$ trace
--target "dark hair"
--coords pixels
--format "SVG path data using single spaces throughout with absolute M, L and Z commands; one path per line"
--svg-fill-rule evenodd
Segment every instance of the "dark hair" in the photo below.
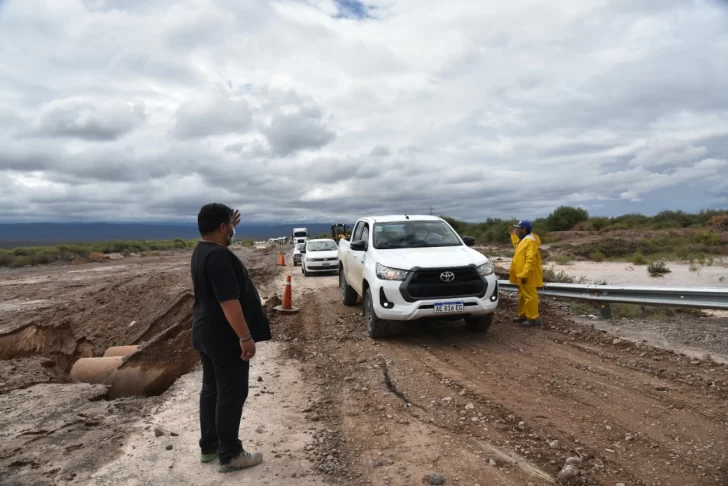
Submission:
M 198 215 L 198 230 L 202 236 L 212 233 L 221 226 L 220 225 L 230 223 L 233 215 L 233 210 L 229 207 L 220 203 L 210 203 L 202 207 Z

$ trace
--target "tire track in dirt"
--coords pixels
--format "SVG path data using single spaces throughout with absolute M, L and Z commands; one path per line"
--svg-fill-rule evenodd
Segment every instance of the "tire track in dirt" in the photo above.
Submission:
M 489 466 L 482 447 L 465 436 L 458 436 L 440 422 L 436 416 L 417 403 L 417 399 L 404 392 L 398 377 L 391 376 L 388 384 L 389 355 L 381 349 L 388 343 L 374 343 L 364 334 L 360 309 L 340 307 L 337 288 L 324 288 L 317 290 L 304 290 L 305 305 L 299 315 L 277 318 L 284 339 L 290 341 L 292 354 L 308 363 L 311 384 L 324 390 L 324 400 L 311 411 L 329 427 L 337 432 L 323 449 L 322 455 L 333 449 L 338 451 L 340 467 L 332 470 L 337 484 L 346 484 L 354 478 L 362 478 L 352 484 L 415 484 L 430 473 L 442 472 L 452 479 L 459 478 L 467 484 L 488 484 L 519 485 L 538 478 L 535 467 L 522 472 L 515 464 L 499 463 L 498 467 Z
M 564 355 L 558 357 L 558 363 L 549 363 L 553 366 L 560 364 L 573 370 L 572 376 L 566 379 L 567 383 L 571 379 L 575 385 L 584 374 L 589 376 L 586 387 L 589 390 L 596 385 L 601 386 L 600 391 L 615 390 L 614 382 L 619 384 L 617 389 L 626 387 L 651 399 L 667 403 L 676 408 L 688 408 L 708 419 L 723 421 L 728 420 L 728 414 L 717 412 L 712 413 L 700 409 L 696 403 L 695 397 L 704 394 L 704 387 L 694 387 L 681 384 L 676 385 L 658 373 L 650 373 L 652 379 L 645 378 L 642 383 L 630 382 L 617 382 L 623 374 L 621 359 L 618 354 L 610 354 L 610 361 L 618 364 L 613 365 L 608 362 L 597 366 L 593 360 L 583 359 L 592 351 L 576 344 L 570 343 L 573 348 L 581 352 L 571 352 L 568 345 L 561 346 L 560 352 Z M 523 357 L 531 360 L 544 358 L 520 347 L 516 348 L 510 344 L 508 347 L 520 351 Z M 711 404 L 715 403 L 714 398 L 725 396 L 724 390 L 719 389 L 715 392 L 708 395 Z M 685 401 L 666 392 L 676 392 L 690 397 L 690 401 Z M 453 348 L 466 353 L 468 350 L 449 342 Z M 703 408 L 712 406 L 703 404 Z M 477 362 L 470 360 L 474 365 Z M 641 369 L 634 366 L 635 370 Z
M 598 331 L 571 323 L 546 305 L 543 328 L 523 329 L 497 319 L 489 335 L 473 334 L 454 324 L 417 324 L 390 339 L 374 342 L 367 337 L 359 306 L 343 307 L 333 280 L 330 288 L 308 289 L 304 295 L 301 335 L 291 334 L 316 352 L 309 354 L 317 384 L 329 389 L 335 412 L 326 417 L 339 432 L 342 445 L 350 451 L 351 467 L 361 472 L 371 484 L 414 484 L 424 472 L 437 470 L 449 477 L 469 478 L 464 484 L 544 484 L 559 472 L 567 456 L 583 455 L 585 474 L 568 484 L 634 484 L 641 485 L 728 484 L 727 444 L 728 407 L 725 383 L 728 368 L 710 363 L 696 363 L 683 356 L 637 344 L 618 342 Z M 506 315 L 513 303 L 504 298 L 499 315 Z M 548 444 L 558 439 L 557 448 Z M 497 466 L 487 465 L 492 458 Z
M 614 444 L 637 429 L 634 421 L 622 419 L 639 409 L 648 409 L 656 405 L 638 395 L 631 397 L 630 404 L 633 408 L 626 411 L 618 405 L 625 400 L 609 400 L 602 403 L 597 392 L 596 398 L 575 392 L 568 387 L 555 393 L 551 390 L 528 385 L 512 374 L 501 382 L 512 381 L 513 387 L 518 390 L 516 394 L 507 393 L 505 388 L 488 379 L 479 379 L 466 370 L 478 369 L 472 359 L 451 359 L 443 360 L 437 357 L 426 364 L 460 386 L 466 386 L 478 396 L 496 402 L 505 411 L 514 413 L 519 419 L 525 421 L 522 440 L 534 430 L 538 436 L 559 439 L 562 445 L 569 444 L 571 449 L 598 458 L 609 467 L 626 470 L 614 481 L 631 482 L 650 474 L 650 470 L 643 468 L 634 472 L 630 471 L 632 464 L 651 464 L 661 459 L 636 448 L 630 449 L 630 458 L 624 463 L 603 451 L 610 449 L 618 453 L 622 447 Z M 658 430 L 658 434 L 637 435 L 636 440 L 650 444 L 666 443 L 674 439 Z M 707 437 L 714 428 L 715 423 L 708 421 L 707 425 L 694 429 L 693 437 Z M 546 440 L 539 445 L 529 442 L 532 448 L 541 449 L 542 454 L 547 457 Z M 544 395 L 549 397 L 541 408 L 528 407 L 529 403 L 537 403 Z M 661 473 L 685 474 L 685 469 L 670 471 L 663 467 Z M 695 422 L 695 417 L 678 417 L 676 422 L 687 421 Z M 666 417 L 661 417 L 661 421 L 672 421 Z M 559 424 L 569 424 L 573 426 L 566 428 Z M 611 387 L 611 393 L 616 393 L 616 387 Z M 665 463 L 669 462 L 670 457 L 665 457 Z M 603 405 L 610 405 L 605 411 Z
M 701 396 L 700 390 L 671 387 L 670 394 L 656 397 L 650 388 L 643 387 L 649 381 L 639 373 L 627 372 L 614 362 L 604 362 L 601 367 L 611 370 L 615 379 L 610 382 L 601 381 L 589 372 L 574 373 L 569 364 L 580 363 L 588 369 L 591 355 L 579 352 L 569 346 L 558 345 L 538 348 L 540 334 L 511 327 L 509 337 L 514 336 L 519 345 L 529 345 L 531 349 L 538 349 L 538 353 L 520 353 L 517 366 L 507 362 L 501 368 L 501 380 L 519 387 L 518 399 L 506 393 L 500 397 L 505 405 L 528 417 L 529 408 L 523 402 L 547 399 L 550 417 L 558 423 L 568 423 L 573 408 L 572 401 L 578 402 L 581 408 L 570 421 L 575 425 L 582 444 L 603 455 L 605 450 L 610 449 L 618 453 L 625 446 L 617 444 L 625 437 L 643 429 L 634 444 L 647 443 L 648 448 L 630 447 L 628 463 L 640 465 L 661 464 L 661 474 L 678 474 L 686 477 L 684 465 L 675 466 L 671 455 L 690 454 L 690 446 L 675 444 L 674 437 L 681 437 L 683 442 L 698 444 L 704 442 L 707 447 L 720 449 L 725 442 L 726 433 L 716 434 L 716 425 L 720 426 L 725 420 L 725 408 L 715 396 Z M 461 370 L 477 369 L 478 363 L 469 352 L 466 342 L 455 354 L 448 353 L 445 361 Z M 541 369 L 552 370 L 552 382 L 556 387 L 542 387 L 543 380 L 548 378 L 538 374 Z M 696 485 L 705 471 L 696 467 L 693 470 Z M 661 427 L 645 428 L 643 420 L 660 422 Z M 488 389 L 500 390 L 495 383 L 486 381 Z M 643 468 L 636 476 L 643 477 L 650 472 Z M 715 465 L 725 458 L 714 455 Z M 689 401 L 694 404 L 688 408 L 683 405 Z M 654 452 L 666 445 L 668 450 Z M 522 339 L 523 335 L 529 336 L 527 340 Z M 517 368 L 519 373 L 510 373 Z

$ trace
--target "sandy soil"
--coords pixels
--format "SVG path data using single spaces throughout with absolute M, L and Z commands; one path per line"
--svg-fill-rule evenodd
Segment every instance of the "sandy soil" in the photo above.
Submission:
M 133 259 L 127 263 L 35 268 L 23 271 L 7 271 L 0 292 L 1 301 L 44 298 L 46 306 L 22 306 L 0 313 L 0 463 L 1 479 L 17 480 L 24 484 L 86 484 L 95 479 L 91 477 L 101 464 L 117 461 L 136 475 L 134 464 L 124 463 L 126 440 L 138 439 L 137 435 L 161 409 L 160 404 L 169 402 L 165 409 L 188 417 L 190 424 L 196 424 L 194 395 L 199 387 L 199 376 L 187 375 L 170 393 L 148 399 L 126 398 L 110 401 L 107 387 L 73 383 L 66 373 L 77 357 L 100 356 L 109 345 L 142 344 L 142 350 L 126 359 L 123 366 L 150 366 L 165 369 L 163 376 L 149 393 L 160 394 L 181 375 L 198 367 L 198 357 L 191 348 L 190 332 L 192 303 L 189 276 L 189 252 L 170 257 Z M 275 265 L 275 255 L 265 251 L 237 250 L 263 292 L 283 270 Z M 280 403 L 271 431 L 290 424 L 289 434 L 297 423 L 290 413 L 305 408 L 289 397 L 288 404 Z M 280 377 L 285 388 L 296 390 L 296 368 L 292 366 L 288 371 L 270 373 L 271 384 L 256 384 L 265 399 L 274 400 L 273 394 L 262 393 L 262 386 L 274 390 Z M 274 407 L 269 404 L 253 413 L 252 424 L 261 424 Z M 261 361 L 278 361 L 274 343 L 269 351 L 263 349 Z M 175 451 L 181 464 L 188 457 L 196 458 L 197 449 Z M 184 422 L 190 436 L 180 434 L 181 440 L 194 445 L 197 433 Z M 268 459 L 275 464 L 278 450 L 267 446 Z M 291 471 L 306 478 L 307 470 L 302 466 Z M 175 412 L 177 404 L 188 407 Z M 273 438 L 266 446 L 281 440 Z M 296 393 L 303 401 L 306 394 Z M 122 476 L 119 484 L 128 484 Z
M 72 481 L 80 482 L 93 471 L 116 455 L 130 425 L 146 414 L 155 400 L 121 400 L 111 403 L 105 400 L 107 389 L 102 385 L 45 383 L 22 389 L 16 389 L 0 396 L 0 484 L 19 485 L 38 485 L 61 484 Z
M 216 471 L 217 463 L 203 464 L 199 463 L 199 446 L 198 398 L 202 371 L 196 371 L 182 377 L 161 397 L 164 401 L 145 419 L 133 424 L 117 458 L 106 464 L 91 475 L 88 484 L 107 486 L 133 484 L 167 485 L 192 484 L 204 485 L 229 484 L 242 481 L 248 484 L 273 485 L 318 485 L 324 483 L 311 462 L 307 448 L 312 448 L 317 428 L 304 420 L 302 411 L 317 399 L 317 391 L 305 386 L 299 366 L 284 357 L 281 343 L 261 343 L 251 368 L 251 395 L 245 408 L 240 436 L 246 449 L 264 452 L 264 463 L 259 467 L 235 474 L 221 474 Z M 161 431 L 164 435 L 156 437 L 155 430 Z
M 595 327 L 621 339 L 625 339 L 635 342 L 646 343 L 652 346 L 677 352 L 692 358 L 724 364 L 728 363 L 728 319 L 720 317 L 695 319 L 685 318 L 645 319 L 641 320 L 627 319 L 616 321 L 611 321 L 575 316 L 574 321 Z
M 650 276 L 646 266 L 639 266 L 624 262 L 602 262 L 576 261 L 567 265 L 561 265 L 550 262 L 545 262 L 544 267 L 552 267 L 557 272 L 563 272 L 578 279 L 584 278 L 588 283 L 604 283 L 611 285 L 654 286 L 665 287 L 695 287 L 728 288 L 728 261 L 716 259 L 713 265 L 696 266 L 697 270 L 692 271 L 689 264 L 669 262 L 668 267 L 672 272 L 658 278 Z M 503 268 L 509 268 L 511 259 L 506 257 L 493 257 L 494 263 Z
M 658 277 L 653 277 L 648 274 L 646 266 L 637 266 L 627 263 L 602 262 L 604 263 L 577 261 L 569 265 L 553 265 L 555 271 L 563 271 L 578 278 L 584 278 L 592 282 L 598 282 L 605 281 L 611 285 L 661 286 L 668 287 L 697 287 L 728 288 L 728 262 L 717 261 L 711 266 L 698 266 L 696 271 L 690 271 L 690 264 L 676 263 L 668 263 L 671 273 Z
M 706 358 L 698 359 L 611 334 L 625 331 L 623 323 L 575 322 L 566 303 L 544 300 L 541 329 L 523 329 L 508 321 L 516 309 L 512 297 L 503 294 L 495 323 L 488 334 L 470 332 L 459 322 L 412 323 L 390 339 L 374 341 L 367 337 L 360 306 L 343 307 L 335 275 L 304 277 L 298 267 L 276 267 L 274 255 L 258 249 L 241 251 L 265 299 L 273 302 L 282 294 L 285 274 L 292 273 L 295 314 L 273 317 L 274 341 L 261 344 L 252 369 L 253 392 L 245 409 L 241 437 L 247 447 L 265 452 L 264 466 L 223 476 L 215 472 L 215 464 L 200 464 L 197 455 L 199 371 L 192 369 L 159 396 L 109 400 L 107 387 L 67 382 L 63 368 L 84 352 L 98 355 L 109 345 L 143 343 L 142 362 L 153 363 L 156 354 L 184 361 L 190 356 L 182 323 L 188 322 L 188 255 L 114 264 L 111 271 L 104 264 L 7 272 L 0 288 L 0 302 L 44 300 L 54 307 L 18 306 L 0 314 L 0 479 L 0 484 L 270 484 L 405 485 L 438 483 L 441 474 L 449 485 L 618 485 L 728 485 L 728 368 Z M 580 457 L 579 475 L 570 479 L 557 478 L 568 457 Z M 652 332 L 669 343 L 677 340 L 658 325 Z M 697 337 L 686 345 L 708 351 Z M 726 332 L 717 320 L 711 332 Z

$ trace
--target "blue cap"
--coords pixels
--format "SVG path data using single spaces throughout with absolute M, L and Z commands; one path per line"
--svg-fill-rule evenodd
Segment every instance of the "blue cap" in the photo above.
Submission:
M 516 227 L 523 228 L 528 230 L 532 230 L 532 223 L 528 220 L 521 220 L 516 226 Z

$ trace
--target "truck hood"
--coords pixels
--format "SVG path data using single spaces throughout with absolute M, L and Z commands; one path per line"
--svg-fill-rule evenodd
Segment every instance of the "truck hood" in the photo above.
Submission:
M 376 250 L 375 260 L 385 266 L 405 270 L 409 270 L 414 267 L 427 268 L 437 268 L 466 266 L 473 264 L 477 266 L 489 261 L 484 255 L 466 246 L 458 247 L 443 247 Z

